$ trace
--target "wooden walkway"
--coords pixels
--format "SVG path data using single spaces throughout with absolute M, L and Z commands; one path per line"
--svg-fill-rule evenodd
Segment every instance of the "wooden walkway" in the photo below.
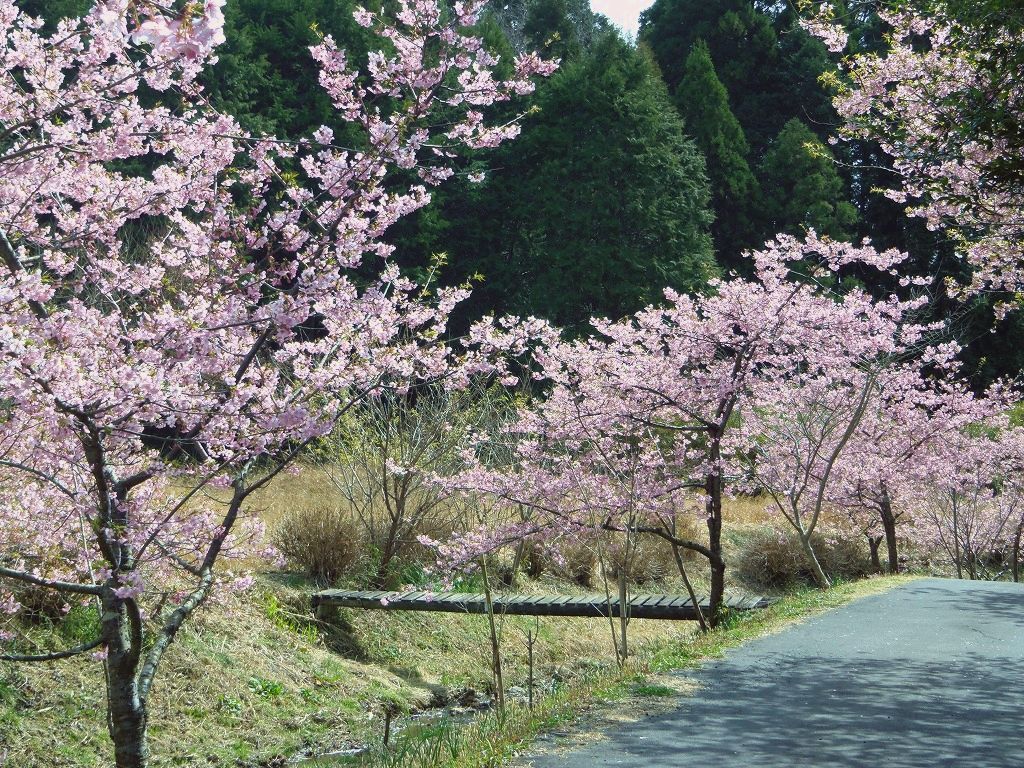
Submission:
M 326 607 L 340 607 L 366 609 L 424 611 L 481 614 L 486 613 L 485 597 L 481 594 L 449 592 L 432 593 L 419 591 L 404 592 L 327 590 L 313 594 L 312 601 L 314 611 Z M 509 594 L 492 596 L 495 614 L 577 617 L 596 617 L 619 616 L 620 607 L 618 597 L 609 602 L 603 594 L 575 596 L 538 596 Z M 634 595 L 630 600 L 629 615 L 634 618 L 651 619 L 697 620 L 697 615 L 689 597 L 685 595 Z M 774 600 L 758 596 L 727 596 L 724 602 L 728 609 L 741 611 L 767 607 Z M 702 611 L 706 614 L 710 611 L 709 597 L 698 595 Z

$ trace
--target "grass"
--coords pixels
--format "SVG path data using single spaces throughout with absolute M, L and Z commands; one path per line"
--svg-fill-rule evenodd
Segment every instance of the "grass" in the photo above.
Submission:
M 618 677 L 596 673 L 566 685 L 537 702 L 532 710 L 520 705 L 509 706 L 503 713 L 490 711 L 465 724 L 441 723 L 435 729 L 415 732 L 411 737 L 400 736 L 386 748 L 379 744 L 374 745 L 366 755 L 332 760 L 315 760 L 305 764 L 312 768 L 339 768 L 343 766 L 359 766 L 364 768 L 488 768 L 504 765 L 515 756 L 522 746 L 543 732 L 572 724 L 578 717 L 582 705 L 595 700 L 612 700 L 621 696 Z
M 668 705 L 680 692 L 656 676 L 666 670 L 695 665 L 753 637 L 778 630 L 792 622 L 899 583 L 890 577 L 841 585 L 826 593 L 810 590 L 792 593 L 767 610 L 735 617 L 710 635 L 695 636 L 693 623 L 633 621 L 630 639 L 637 654 L 626 673 L 619 673 L 611 654 L 607 620 L 506 617 L 503 627 L 504 663 L 507 685 L 523 685 L 526 675 L 524 631 L 539 628 L 537 677 L 553 684 L 553 691 L 538 698 L 534 711 L 513 703 L 502 716 L 490 711 L 467 724 L 442 723 L 397 734 L 387 750 L 381 746 L 383 708 L 401 713 L 422 709 L 443 690 L 450 694 L 464 687 L 487 689 L 490 678 L 486 621 L 480 616 L 364 611 L 341 612 L 333 625 L 317 625 L 304 608 L 310 586 L 296 579 L 264 579 L 254 593 L 213 607 L 185 630 L 168 657 L 152 698 L 152 743 L 155 766 L 272 766 L 296 755 L 321 753 L 359 744 L 375 744 L 371 756 L 356 764 L 376 768 L 401 765 L 410 768 L 482 768 L 500 765 L 543 732 L 566 728 L 582 714 L 602 705 L 620 710 L 634 700 Z M 9 751 L 8 764 L 26 768 L 97 768 L 111 764 L 102 713 L 102 671 L 99 664 L 68 661 L 42 666 L 0 665 L 0 741 Z
M 714 631 L 685 640 L 644 646 L 627 671 L 603 670 L 579 679 L 544 698 L 532 711 L 520 705 L 512 705 L 502 714 L 492 712 L 465 726 L 450 725 L 431 732 L 417 732 L 409 738 L 400 738 L 387 749 L 378 744 L 367 755 L 338 761 L 323 761 L 309 764 L 326 768 L 345 765 L 372 768 L 494 768 L 505 764 L 541 733 L 578 723 L 581 715 L 601 706 L 628 711 L 630 699 L 663 699 L 671 707 L 670 700 L 686 692 L 678 686 L 668 685 L 651 678 L 659 673 L 696 666 L 754 638 L 779 631 L 792 624 L 857 599 L 886 591 L 907 581 L 907 577 L 883 577 L 838 585 L 826 592 L 814 589 L 803 589 L 785 596 L 767 610 L 732 617 Z
M 655 678 L 663 670 L 699 663 L 750 637 L 772 631 L 796 619 L 886 587 L 891 579 L 840 586 L 828 593 L 796 592 L 765 612 L 736 618 L 711 635 L 696 637 L 694 623 L 634 620 L 630 626 L 630 642 L 637 655 L 624 675 L 616 668 L 607 619 L 505 617 L 500 621 L 506 685 L 525 685 L 527 670 L 526 632 L 535 632 L 537 678 L 548 684 L 533 711 L 514 704 L 502 716 L 489 712 L 464 725 L 446 722 L 398 733 L 387 750 L 381 748 L 382 710 L 411 713 L 468 689 L 487 692 L 491 685 L 488 630 L 485 617 L 448 614 L 342 610 L 329 625 L 312 619 L 307 601 L 314 585 L 300 578 L 264 573 L 253 592 L 225 597 L 208 607 L 184 628 L 167 656 L 151 697 L 151 737 L 154 767 L 191 766 L 250 768 L 275 766 L 302 754 L 315 754 L 360 744 L 376 744 L 369 766 L 472 768 L 498 765 L 540 733 L 565 726 L 602 701 L 618 707 L 631 700 L 670 702 L 680 691 Z M 42 665 L 0 664 L 0 755 L 18 768 L 99 768 L 112 762 L 104 720 L 102 665 L 81 659 Z M 345 504 L 322 469 L 304 468 L 299 476 L 282 475 L 255 500 L 257 514 L 272 525 L 285 511 Z M 92 608 L 77 608 L 55 625 L 27 626 L 24 631 L 42 647 L 67 647 L 95 636 L 96 615 Z M 742 532 L 766 525 L 763 501 L 737 499 L 729 501 L 730 532 Z M 601 590 L 581 588 L 547 573 L 539 581 L 521 580 L 515 591 L 573 593 Z M 643 558 L 663 570 L 669 556 L 655 546 Z M 638 592 L 679 591 L 670 581 L 639 586 Z M 693 537 L 703 533 L 695 522 Z
M 487 623 L 483 616 L 342 610 L 331 625 L 315 622 L 307 606 L 312 585 L 296 577 L 264 576 L 250 594 L 223 597 L 184 628 L 167 656 L 151 697 L 151 737 L 154 766 L 271 766 L 292 757 L 380 741 L 383 708 L 409 713 L 467 689 L 488 691 L 491 679 Z M 0 756 L 7 749 L 7 765 L 23 768 L 107 768 L 112 762 L 104 718 L 102 665 L 87 658 L 40 665 L 0 664 Z M 542 618 L 536 625 L 528 617 L 506 617 L 502 623 L 507 685 L 523 684 L 527 675 L 525 630 L 540 629 L 536 652 L 539 678 L 565 680 L 558 698 L 542 705 L 553 719 L 577 681 L 614 668 L 606 620 Z M 65 647 L 71 639 L 90 632 L 91 610 L 76 611 L 66 625 L 27 627 L 27 631 L 44 646 Z M 653 645 L 683 639 L 692 628 L 665 622 L 636 622 L 636 642 Z M 497 730 L 486 738 L 497 744 Z

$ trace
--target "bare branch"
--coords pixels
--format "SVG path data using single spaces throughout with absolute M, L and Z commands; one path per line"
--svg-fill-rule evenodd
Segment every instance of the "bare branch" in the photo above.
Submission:
M 38 654 L 10 654 L 0 653 L 0 661 L 21 662 L 44 662 L 53 661 L 70 658 L 92 650 L 100 646 L 104 642 L 102 637 L 93 641 L 62 651 L 53 652 Z
M 0 577 L 3 577 L 58 591 L 89 595 L 102 595 L 103 588 L 97 585 L 66 582 L 38 577 L 28 573 L 0 566 Z

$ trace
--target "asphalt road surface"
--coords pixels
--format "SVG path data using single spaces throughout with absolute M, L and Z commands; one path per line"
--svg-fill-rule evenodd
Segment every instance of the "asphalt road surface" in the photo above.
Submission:
M 734 768 L 837 768 L 856 766 L 887 768 L 1022 768 L 1024 764 L 1024 585 L 931 579 L 912 582 L 883 594 L 869 597 L 729 652 L 725 658 L 684 674 L 702 686 L 692 697 L 681 697 L 679 709 L 606 730 L 607 739 L 596 739 L 574 751 L 527 758 L 522 763 L 540 768 L 593 768 L 603 766 Z

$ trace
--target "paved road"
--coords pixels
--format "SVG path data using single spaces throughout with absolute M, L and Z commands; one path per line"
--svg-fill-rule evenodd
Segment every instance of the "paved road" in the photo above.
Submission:
M 948 766 L 979 768 L 1024 767 L 1024 585 L 926 579 L 857 602 L 732 651 L 723 659 L 686 674 L 703 686 L 693 697 L 683 698 L 677 710 L 609 730 L 607 737 L 568 754 L 551 754 L 525 761 L 539 768 L 594 768 L 598 766 L 642 766 L 652 768 L 842 768 L 856 766 L 887 768 L 936 768 Z

